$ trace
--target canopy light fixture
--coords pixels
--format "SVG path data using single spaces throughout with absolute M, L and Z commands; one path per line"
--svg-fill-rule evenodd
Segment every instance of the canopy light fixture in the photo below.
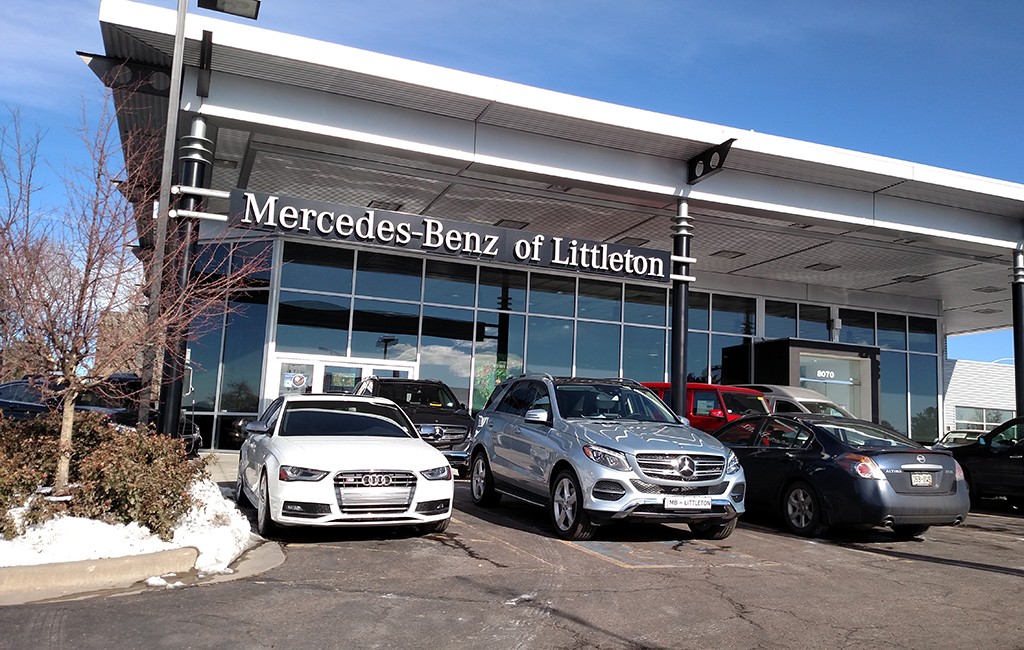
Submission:
M 926 276 L 916 275 L 904 275 L 892 279 L 896 282 L 907 283 L 914 283 L 922 281 L 926 279 Z
M 381 210 L 392 211 L 396 212 L 401 210 L 403 204 L 399 202 L 382 200 L 375 200 L 370 201 L 367 205 L 368 208 Z
M 808 270 L 812 270 L 824 272 L 829 271 L 840 268 L 840 265 L 836 265 L 824 263 L 817 263 L 812 265 L 807 266 L 803 267 Z
M 979 309 L 973 310 L 974 313 L 982 314 L 986 315 L 1003 312 L 1004 311 L 1000 309 L 988 308 Z
M 641 246 L 648 243 L 651 240 L 635 237 L 626 237 L 619 239 L 616 243 L 628 246 Z
M 529 223 L 523 221 L 504 219 L 500 219 L 499 221 L 495 222 L 494 226 L 510 229 L 521 230 L 526 227 Z
M 993 286 L 989 286 L 981 287 L 973 289 L 973 291 L 977 292 L 986 293 L 995 293 L 1003 290 L 1002 287 Z
M 711 257 L 718 257 L 726 259 L 735 259 L 743 256 L 747 254 L 739 251 L 727 250 L 721 250 L 710 254 Z
M 197 7 L 255 20 L 258 18 L 261 0 L 198 0 Z

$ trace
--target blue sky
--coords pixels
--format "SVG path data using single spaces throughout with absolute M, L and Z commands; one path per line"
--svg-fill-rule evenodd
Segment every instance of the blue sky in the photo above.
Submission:
M 1024 3 L 1020 0 L 921 0 L 840 2 L 836 0 L 532 0 L 505 2 L 492 0 L 263 0 L 258 26 L 633 107 L 1024 183 L 1024 121 L 1021 117 L 1024 100 Z M 43 156 L 57 168 L 82 154 L 68 130 L 80 124 L 82 106 L 98 100 L 98 82 L 75 55 L 75 51 L 101 52 L 97 0 L 50 0 L 46 12 L 33 12 L 25 2 L 0 2 L 0 100 L 8 107 L 21 107 L 30 123 L 45 131 Z M 1013 355 L 1009 331 L 950 338 L 949 357 L 989 361 Z M 177 0 L 148 0 L 148 4 L 174 8 Z

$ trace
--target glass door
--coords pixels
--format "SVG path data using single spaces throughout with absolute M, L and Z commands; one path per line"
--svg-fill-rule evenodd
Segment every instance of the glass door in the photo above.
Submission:
M 822 393 L 834 402 L 844 407 L 857 417 L 870 420 L 872 411 L 871 398 L 871 391 L 865 382 L 870 381 L 871 373 L 870 359 L 855 357 L 799 352 L 800 374 L 800 386 Z
M 276 355 L 271 362 L 260 411 L 278 396 L 292 394 L 343 394 L 352 392 L 360 381 L 368 376 L 418 378 L 416 364 L 354 358 L 324 357 L 308 355 Z

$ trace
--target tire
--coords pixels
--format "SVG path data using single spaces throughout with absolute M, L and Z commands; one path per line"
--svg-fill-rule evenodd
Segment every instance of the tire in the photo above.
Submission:
M 734 518 L 725 522 L 720 522 L 710 521 L 691 523 L 688 525 L 693 536 L 699 539 L 720 540 L 725 539 L 730 536 L 735 529 L 737 524 L 737 519 Z
M 495 505 L 500 501 L 501 495 L 494 488 L 493 479 L 485 453 L 481 451 L 474 455 L 470 467 L 470 480 L 471 496 L 475 505 L 486 507 Z
M 911 539 L 924 533 L 931 527 L 928 525 L 911 525 L 896 525 L 892 526 L 893 534 L 899 539 Z
M 814 537 L 822 535 L 829 526 L 823 522 L 822 511 L 819 499 L 814 489 L 808 484 L 804 482 L 796 482 L 787 487 L 782 497 L 782 515 L 787 528 L 792 532 L 798 535 L 808 537 Z
M 240 471 L 238 477 L 237 475 L 234 491 L 234 501 L 240 508 L 249 506 L 250 502 L 244 491 L 241 474 Z
M 423 534 L 443 533 L 448 527 L 450 523 L 450 517 L 443 520 L 420 525 L 420 529 Z
M 261 477 L 258 494 L 257 515 L 257 531 L 260 536 L 266 538 L 272 538 L 278 531 L 278 526 L 273 520 L 271 514 L 268 481 L 265 472 Z
M 583 495 L 577 478 L 571 470 L 563 470 L 557 476 L 552 486 L 549 507 L 549 512 L 552 525 L 557 536 L 563 539 L 577 541 L 591 539 L 597 527 L 591 521 L 590 517 L 583 507 Z

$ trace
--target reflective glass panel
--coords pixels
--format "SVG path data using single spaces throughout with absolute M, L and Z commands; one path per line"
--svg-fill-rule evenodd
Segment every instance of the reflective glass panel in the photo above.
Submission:
M 246 285 L 251 288 L 269 287 L 272 267 L 272 243 L 261 241 L 234 245 L 231 260 L 231 274 L 244 274 L 248 279 Z
M 765 300 L 765 337 L 769 339 L 788 338 L 796 337 L 797 331 L 797 307 L 795 303 Z
M 688 292 L 687 330 L 708 330 L 710 321 L 709 316 L 710 298 L 708 293 Z M 671 291 L 670 296 L 671 302 Z
M 258 408 L 260 390 L 262 381 L 264 342 L 266 337 L 268 293 L 261 290 L 240 295 L 230 302 L 225 331 L 220 410 L 224 411 L 245 412 L 255 412 Z
M 799 338 L 828 341 L 830 338 L 829 326 L 830 314 L 830 308 L 826 306 L 806 305 L 799 305 Z
M 613 321 L 620 321 L 622 310 L 622 293 L 623 285 L 616 283 L 604 282 L 592 280 L 580 279 L 579 284 L 578 305 L 577 318 Z
M 753 335 L 755 331 L 756 318 L 755 313 L 756 301 L 752 298 L 747 298 L 731 296 L 715 295 L 712 300 L 712 330 L 718 332 Z
M 527 273 L 481 267 L 478 291 L 478 307 L 482 309 L 500 309 L 524 312 L 526 308 Z
M 913 317 L 908 317 L 909 341 L 909 348 L 911 351 L 935 353 L 937 350 L 937 324 L 934 319 Z
M 472 307 L 475 299 L 476 267 L 468 265 L 427 259 L 424 290 L 424 302 L 437 303 L 447 305 Z
M 409 258 L 370 252 L 360 251 L 357 259 L 356 290 L 358 295 L 414 301 L 419 301 L 421 297 L 421 279 L 423 260 L 415 258 Z
M 908 390 L 907 383 L 906 354 L 895 352 L 882 351 L 880 355 L 880 389 L 879 422 L 905 435 L 909 432 L 907 419 L 908 407 L 907 394 Z
M 665 380 L 665 370 L 666 330 L 655 328 L 646 328 L 626 326 L 623 332 L 623 352 L 622 356 L 623 376 L 643 382 L 661 382 Z
M 412 362 L 416 360 L 419 306 L 415 304 L 401 303 L 363 299 L 356 299 L 353 317 L 353 329 L 351 335 L 351 355 L 355 356 Z
M 353 264 L 354 254 L 352 250 L 325 246 L 284 242 L 283 263 L 281 271 L 281 285 L 285 288 L 305 289 L 336 293 L 349 294 L 352 289 Z
M 188 344 L 192 374 L 191 381 L 192 391 L 182 397 L 183 408 L 194 410 L 213 411 L 215 407 L 218 373 L 221 356 L 221 346 L 224 329 L 224 313 L 214 315 L 202 316 L 195 319 L 190 327 L 190 340 Z M 184 390 L 189 390 L 186 385 Z
M 877 314 L 878 346 L 884 349 L 901 350 L 907 350 L 907 324 L 905 316 L 879 313 Z
M 525 326 L 525 316 L 516 314 L 485 312 L 478 312 L 478 329 L 481 335 L 476 342 L 475 354 L 473 406 L 474 410 L 482 408 L 496 385 L 509 376 L 515 376 L 523 372 Z
M 341 356 L 347 355 L 350 304 L 350 298 L 282 291 L 280 295 L 277 329 L 277 351 L 300 352 Z
M 532 273 L 530 279 L 529 312 L 543 314 L 567 316 L 574 316 L 575 288 L 575 279 Z
M 938 423 L 937 398 L 938 391 L 937 378 L 937 357 L 929 355 L 922 355 L 912 354 L 909 359 L 910 414 L 911 418 L 911 438 L 929 444 L 938 436 Z
M 704 333 L 697 333 L 689 332 L 687 338 L 686 373 L 688 382 L 696 382 L 707 383 L 709 379 L 709 335 Z
M 555 376 L 567 376 L 571 375 L 573 333 L 573 321 L 569 320 L 530 316 L 527 323 L 526 373 L 548 373 Z
M 666 325 L 666 290 L 661 288 L 641 286 L 634 286 L 626 285 L 625 290 L 624 320 L 631 323 L 662 326 Z
M 599 378 L 619 377 L 619 356 L 620 326 L 616 324 L 585 322 L 578 322 L 576 333 L 576 376 Z
M 473 310 L 425 306 L 423 312 L 423 319 L 420 355 L 420 377 L 439 379 L 449 386 L 456 395 L 460 403 L 469 404 L 469 399 L 472 357 L 474 342 L 474 317 Z
M 875 341 L 874 330 L 874 312 L 846 309 L 839 309 L 839 317 L 842 322 L 839 340 L 846 343 L 866 345 L 874 345 Z

